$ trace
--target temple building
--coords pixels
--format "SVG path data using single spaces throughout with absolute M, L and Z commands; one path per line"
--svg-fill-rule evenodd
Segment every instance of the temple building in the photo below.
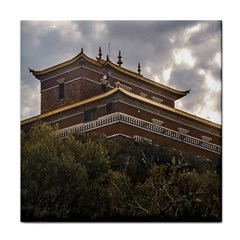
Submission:
M 108 138 L 112 138 L 120 136 L 130 138 L 136 141 L 144 141 L 155 145 L 165 144 L 173 148 L 211 158 L 221 155 L 221 125 L 209 121 L 190 114 L 175 108 L 175 101 L 189 94 L 191 90 L 181 91 L 169 87 L 144 77 L 141 73 L 141 67 L 139 62 L 136 73 L 123 67 L 121 52 L 119 52 L 117 64 L 113 63 L 107 55 L 106 61 L 102 57 L 101 47 L 96 60 L 89 57 L 82 50 L 77 56 L 72 59 L 57 65 L 41 71 L 29 70 L 40 82 L 41 86 L 41 114 L 31 118 L 21 121 L 21 126 L 23 130 L 29 129 L 35 121 L 40 120 L 57 127 L 58 134 L 63 138 L 70 133 L 95 132 L 104 133 Z

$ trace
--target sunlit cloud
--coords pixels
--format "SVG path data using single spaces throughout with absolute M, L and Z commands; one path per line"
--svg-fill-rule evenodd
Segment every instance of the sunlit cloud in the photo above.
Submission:
M 198 74 L 203 76 L 204 74 L 205 76 L 205 72 L 206 73 L 204 69 L 199 69 L 198 72 Z
M 221 114 L 218 112 L 213 110 L 213 109 L 210 103 L 210 106 L 208 105 L 203 108 L 202 107 L 200 111 L 197 111 L 197 115 L 202 118 L 212 121 L 216 123 L 221 124 Z
M 171 68 L 167 68 L 169 69 L 164 70 L 162 75 L 164 80 L 165 80 L 166 83 L 170 78 L 171 73 L 172 69 Z
M 210 75 L 209 73 L 205 75 L 205 80 L 209 88 L 214 91 L 217 92 L 221 90 L 221 82 L 215 80 L 211 75 L 211 73 Z
M 94 25 L 95 33 L 96 38 L 99 38 L 107 33 L 107 29 L 106 24 L 102 23 L 97 23 Z
M 200 23 L 192 27 L 187 28 L 184 33 L 183 36 L 184 43 L 187 43 L 192 35 L 193 34 L 200 31 L 201 29 L 201 25 Z
M 154 75 L 153 78 L 153 80 L 159 83 L 161 82 L 161 80 L 158 76 Z
M 217 63 L 218 66 L 221 67 L 221 53 L 219 52 L 217 52 L 214 58 L 214 62 Z
M 176 51 L 175 51 L 174 55 L 175 63 L 178 64 L 178 65 L 183 63 L 184 64 L 188 65 L 190 67 L 194 67 L 196 61 L 192 56 L 191 51 L 185 48 L 183 49 L 179 49 Z
M 174 36 L 170 38 L 169 41 L 173 44 L 175 41 L 176 37 Z
M 32 85 L 22 84 L 21 87 L 21 117 L 22 119 L 39 114 L 40 100 L 40 86 L 38 85 Z
M 148 75 L 152 74 L 152 68 L 150 66 L 146 66 L 146 68 L 145 66 L 143 70 L 144 72 L 145 73 Z

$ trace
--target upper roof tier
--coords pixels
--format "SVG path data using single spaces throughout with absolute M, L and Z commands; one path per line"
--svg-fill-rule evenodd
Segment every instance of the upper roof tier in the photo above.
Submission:
M 107 59 L 105 60 L 100 57 L 96 60 L 89 57 L 85 54 L 83 53 L 83 49 L 81 49 L 81 51 L 78 55 L 73 58 L 69 60 L 51 67 L 46 69 L 37 71 L 29 68 L 30 73 L 32 73 L 37 79 L 41 79 L 44 78 L 44 75 L 48 74 L 61 69 L 77 62 L 81 58 L 90 63 L 96 66 L 104 68 L 105 67 L 109 66 L 118 71 L 128 76 L 150 84 L 158 88 L 163 89 L 172 93 L 178 96 L 177 98 L 180 98 L 190 93 L 190 90 L 183 91 L 177 90 L 147 78 L 140 74 L 140 64 L 139 64 L 138 68 L 138 73 L 122 67 L 121 65 L 114 64 L 113 62 L 109 60 L 108 56 L 107 54 Z

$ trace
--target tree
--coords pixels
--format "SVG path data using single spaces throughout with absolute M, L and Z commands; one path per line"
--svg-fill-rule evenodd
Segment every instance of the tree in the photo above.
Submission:
M 101 144 L 96 144 L 91 141 L 83 143 L 70 136 L 63 140 L 56 135 L 53 128 L 41 123 L 36 123 L 27 134 L 22 131 L 21 150 L 21 209 L 23 221 L 36 220 L 70 220 L 77 215 L 85 216 L 85 208 L 88 203 L 95 204 L 100 204 L 96 201 L 89 201 L 85 202 L 92 194 L 93 184 L 97 190 L 97 183 L 104 181 L 104 176 L 108 169 L 108 162 L 107 153 Z M 95 210 L 92 207 L 91 211 Z M 99 194 L 101 192 L 98 188 Z
M 43 123 L 36 123 L 29 131 L 21 133 L 21 215 L 22 221 L 161 221 L 221 221 L 221 169 L 218 161 L 201 158 L 169 149 L 165 146 L 156 146 L 145 143 L 134 142 L 130 139 L 120 138 L 109 140 L 103 135 L 95 134 L 82 134 L 70 135 L 63 139 L 59 138 L 54 128 Z

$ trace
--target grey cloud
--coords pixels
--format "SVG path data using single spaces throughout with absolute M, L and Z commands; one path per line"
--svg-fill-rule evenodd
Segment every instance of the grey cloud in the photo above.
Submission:
M 82 47 L 87 55 L 93 58 L 98 55 L 98 47 L 102 46 L 103 57 L 105 58 L 108 53 L 108 43 L 111 43 L 111 61 L 117 62 L 118 49 L 122 51 L 123 67 L 136 71 L 138 62 L 141 62 L 142 70 L 148 66 L 153 72 L 149 73 L 142 71 L 143 75 L 150 78 L 157 76 L 162 77 L 162 72 L 167 68 L 172 67 L 171 79 L 169 81 L 169 85 L 181 90 L 192 89 L 192 93 L 183 99 L 183 105 L 190 111 L 194 111 L 197 107 L 201 97 L 210 93 L 210 91 L 200 75 L 196 73 L 201 68 L 210 73 L 218 81 L 221 79 L 220 68 L 212 63 L 213 58 L 217 52 L 221 51 L 221 22 L 177 21 L 75 21 L 59 24 L 55 22 L 44 22 L 24 21 L 21 25 L 21 81 L 24 87 L 22 89 L 22 108 L 29 106 L 28 102 L 34 102 L 37 100 L 33 96 L 29 97 L 29 93 L 36 90 L 39 83 L 28 72 L 28 67 L 40 70 L 49 67 L 67 60 L 77 55 Z M 186 69 L 182 66 L 174 64 L 173 51 L 177 48 L 188 48 L 191 52 L 193 57 L 197 60 L 193 69 Z M 195 26 L 200 23 L 202 27 L 199 32 L 192 33 L 188 42 L 184 42 L 184 34 L 186 30 Z M 169 42 L 173 36 L 175 39 L 174 43 Z M 104 28 L 96 28 L 97 25 L 101 27 L 101 23 Z M 215 93 L 212 97 L 218 99 Z M 56 24 L 56 28 L 50 27 Z M 29 117 L 25 115 L 21 117 Z
M 183 105 L 183 108 L 188 109 L 188 111 L 193 112 L 200 107 L 204 107 L 204 99 L 208 92 L 208 88 L 204 80 L 204 77 L 198 74 L 195 69 L 185 69 L 180 67 L 182 66 L 175 66 L 174 69 L 171 74 L 171 79 L 169 80 L 169 84 L 174 87 L 178 89 L 184 90 L 191 89 L 191 93 L 186 97 L 185 97 L 181 100 Z

